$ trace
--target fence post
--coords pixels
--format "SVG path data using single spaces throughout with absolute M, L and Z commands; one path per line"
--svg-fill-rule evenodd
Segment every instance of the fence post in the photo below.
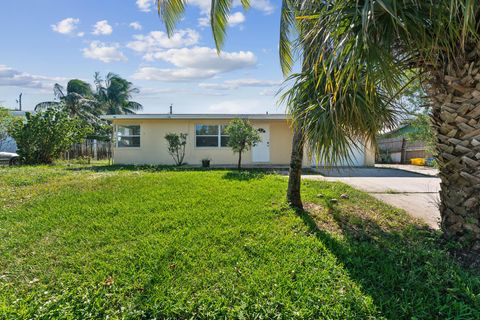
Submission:
M 406 161 L 406 140 L 403 136 L 402 140 L 401 151 L 401 162 L 403 165 Z
M 98 160 L 98 146 L 97 141 L 95 138 L 93 141 L 93 154 L 94 160 Z

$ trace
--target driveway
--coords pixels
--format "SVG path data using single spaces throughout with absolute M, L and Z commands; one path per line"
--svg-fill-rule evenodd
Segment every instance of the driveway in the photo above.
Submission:
M 426 175 L 410 171 L 393 168 L 375 167 L 377 168 L 345 168 L 328 170 L 324 169 L 316 169 L 319 175 L 304 175 L 303 178 L 308 179 L 318 179 L 330 181 L 340 181 L 350 185 L 353 187 L 367 192 L 378 199 L 397 207 L 404 209 L 411 215 L 424 221 L 431 227 L 438 229 L 439 225 L 440 215 L 438 207 L 439 199 L 438 193 L 440 189 L 440 179 L 434 176 Z

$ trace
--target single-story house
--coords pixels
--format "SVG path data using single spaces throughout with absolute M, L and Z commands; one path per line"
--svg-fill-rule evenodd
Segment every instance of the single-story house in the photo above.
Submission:
M 212 165 L 236 165 L 238 158 L 227 145 L 228 137 L 225 132 L 225 128 L 232 119 L 239 118 L 247 119 L 259 132 L 262 140 L 242 156 L 242 162 L 246 165 L 258 165 L 285 166 L 289 165 L 293 135 L 289 116 L 284 114 L 135 114 L 131 115 L 109 115 L 102 117 L 112 122 L 114 129 L 115 141 L 114 145 L 113 160 L 115 164 L 152 164 L 169 165 L 175 164 L 167 149 L 167 143 L 164 138 L 167 133 L 188 133 L 186 147 L 185 162 L 191 165 L 200 165 L 203 159 L 210 159 Z M 352 151 L 352 158 L 355 166 L 373 166 L 375 154 L 373 146 L 369 145 Z M 315 163 L 306 151 L 304 159 L 304 166 L 311 166 Z

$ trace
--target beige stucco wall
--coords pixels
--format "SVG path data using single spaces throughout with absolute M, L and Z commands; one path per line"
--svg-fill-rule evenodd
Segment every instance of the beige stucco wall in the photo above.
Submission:
M 199 120 L 165 119 L 125 120 L 115 119 L 113 125 L 140 125 L 141 137 L 141 146 L 138 148 L 115 148 L 114 153 L 114 162 L 118 164 L 175 164 L 172 158 L 167 151 L 167 144 L 164 136 L 170 132 L 188 134 L 186 150 L 185 162 L 192 165 L 200 165 L 203 158 L 211 158 L 211 165 L 225 165 L 236 164 L 238 157 L 229 147 L 195 147 L 195 125 L 200 124 L 211 125 L 228 124 L 229 120 Z M 250 120 L 253 126 L 263 126 L 268 125 L 270 130 L 270 160 L 269 164 L 276 165 L 289 165 L 292 139 L 292 133 L 289 123 L 285 120 Z M 251 149 L 243 154 L 242 159 L 242 163 L 247 164 L 252 164 L 252 158 Z M 305 157 L 305 164 L 309 164 L 307 157 Z
M 228 124 L 229 120 L 195 120 L 173 119 L 150 119 L 136 120 L 114 119 L 113 125 L 140 125 L 141 135 L 141 146 L 137 148 L 114 148 L 114 163 L 119 164 L 156 164 L 173 165 L 174 161 L 167 151 L 167 143 L 163 136 L 170 132 L 188 134 L 185 159 L 186 163 L 193 165 L 200 165 L 203 158 L 210 158 L 212 165 L 232 165 L 237 163 L 238 155 L 234 154 L 229 147 L 195 147 L 195 124 L 215 125 Z M 249 120 L 256 127 L 269 126 L 270 132 L 270 160 L 269 165 L 289 165 L 292 142 L 292 132 L 289 121 L 285 120 Z M 373 166 L 375 159 L 375 150 L 373 144 L 366 144 L 364 156 L 364 166 Z M 242 155 L 242 164 L 257 164 L 252 162 L 252 153 L 250 149 Z M 313 162 L 306 150 L 303 163 L 304 166 L 312 166 Z

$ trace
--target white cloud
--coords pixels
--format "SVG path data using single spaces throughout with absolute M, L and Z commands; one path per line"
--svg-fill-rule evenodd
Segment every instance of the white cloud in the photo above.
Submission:
M 143 27 L 142 26 L 139 22 L 135 21 L 136 22 L 131 22 L 129 25 L 131 28 L 138 31 L 138 30 L 142 30 Z
M 77 35 L 79 37 L 83 37 L 85 34 L 85 32 L 78 32 Z
M 96 23 L 93 27 L 93 29 L 92 34 L 97 35 L 108 35 L 112 34 L 113 30 L 112 26 L 109 24 L 107 20 L 103 20 L 96 22 Z
M 198 26 L 203 27 L 209 27 L 210 25 L 210 18 L 207 16 L 203 16 L 199 18 L 198 19 Z
M 132 77 L 137 80 L 164 81 L 175 81 L 180 82 L 197 80 L 209 78 L 214 76 L 218 73 L 213 70 L 206 70 L 190 68 L 176 68 L 178 69 L 168 68 L 142 67 L 136 71 Z
M 173 88 L 150 88 L 146 87 L 148 88 L 140 88 L 140 94 L 143 96 L 160 96 L 165 94 L 180 93 L 185 93 L 186 91 L 181 89 Z
M 199 83 L 199 87 L 206 89 L 219 90 L 232 90 L 237 89 L 241 87 L 277 87 L 281 85 L 282 81 L 269 80 L 249 79 L 236 79 L 234 80 L 228 80 L 221 83 Z
M 269 0 L 253 0 L 255 1 L 251 1 L 251 7 L 260 11 L 261 11 L 266 14 L 272 14 L 275 10 L 275 8 Z
M 244 99 L 240 100 L 228 100 L 213 104 L 208 107 L 208 113 L 228 113 L 235 114 L 258 113 L 264 113 L 270 108 L 259 100 Z
M 116 61 L 126 61 L 127 59 L 125 55 L 119 50 L 119 44 L 115 43 L 111 44 L 107 44 L 99 41 L 94 41 L 90 43 L 89 47 L 83 49 L 83 56 L 90 59 L 99 60 L 103 62 L 108 63 Z
M 272 14 L 275 10 L 274 5 L 268 0 L 255 0 L 251 2 L 251 7 L 262 12 L 266 14 Z M 197 7 L 200 11 L 201 15 L 207 16 L 210 12 L 211 4 L 211 0 L 189 0 L 187 5 L 191 5 Z M 155 0 L 136 0 L 137 7 L 144 12 L 150 12 L 155 4 Z M 241 7 L 241 0 L 235 0 L 233 3 L 233 7 Z
M 70 35 L 72 35 L 77 28 L 80 21 L 80 19 L 76 18 L 66 18 L 66 19 L 59 21 L 57 24 L 51 25 L 52 30 L 61 34 Z
M 134 41 L 128 42 L 127 47 L 137 52 L 144 53 L 146 57 L 151 55 L 164 49 L 178 48 L 197 44 L 200 38 L 200 34 L 196 31 L 191 29 L 181 29 L 177 31 L 170 37 L 163 31 L 153 31 L 145 35 L 134 35 Z
M 244 21 L 245 23 L 245 15 L 241 12 L 236 12 L 232 14 L 231 14 L 228 19 L 228 24 L 231 26 L 235 26 L 243 23 Z
M 192 96 L 225 96 L 225 93 L 214 92 L 202 90 L 200 91 L 195 91 L 190 88 L 152 88 L 146 87 L 148 88 L 140 88 L 140 92 L 142 97 L 163 97 L 166 95 L 176 94 L 174 95 L 182 94 Z
M 28 88 L 43 89 L 51 90 L 53 88 L 53 84 L 57 82 L 64 82 L 67 80 L 65 78 L 57 77 L 48 77 L 36 75 L 32 75 L 27 73 L 16 70 L 5 65 L 0 65 L 0 86 L 12 86 Z
M 275 6 L 268 0 L 252 0 L 251 3 L 251 7 L 256 10 L 258 10 L 266 14 L 272 14 L 275 10 Z M 192 5 L 197 7 L 202 15 L 208 15 L 210 12 L 211 4 L 211 0 L 190 0 L 187 5 Z M 241 0 L 235 0 L 233 3 L 233 7 L 241 7 Z
M 176 68 L 167 68 L 145 67 L 140 68 L 133 76 L 135 79 L 142 80 L 171 81 L 187 81 L 205 79 L 211 78 L 217 75 L 237 70 L 254 67 L 257 60 L 256 56 L 250 51 L 224 52 L 218 55 L 216 49 L 205 47 L 195 47 L 191 48 L 171 49 L 154 53 L 147 57 L 151 60 L 160 60 L 172 64 Z
M 246 68 L 256 66 L 257 57 L 250 51 L 227 52 L 223 52 L 219 55 L 216 49 L 207 47 L 195 47 L 191 48 L 171 49 L 157 52 L 148 57 L 148 59 L 155 60 L 162 60 L 170 63 L 179 68 L 191 68 L 207 70 L 213 70 L 217 73 L 227 72 L 233 70 Z
M 259 92 L 260 95 L 263 96 L 274 96 L 278 93 L 279 89 L 271 88 L 267 88 L 269 89 L 264 89 Z
M 245 22 L 246 18 L 244 14 L 241 12 L 235 12 L 228 17 L 228 22 L 229 26 L 233 27 L 241 24 Z M 210 19 L 209 15 L 204 15 L 197 19 L 199 27 L 209 27 L 210 25 Z
M 150 12 L 151 10 L 152 5 L 155 3 L 155 0 L 136 0 L 136 3 L 141 12 Z

